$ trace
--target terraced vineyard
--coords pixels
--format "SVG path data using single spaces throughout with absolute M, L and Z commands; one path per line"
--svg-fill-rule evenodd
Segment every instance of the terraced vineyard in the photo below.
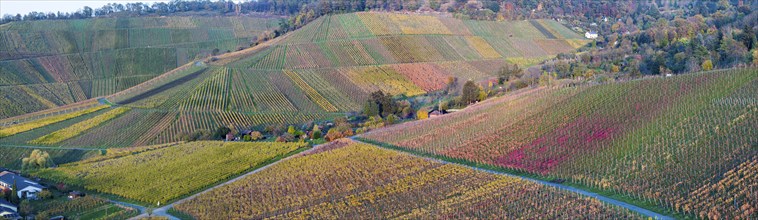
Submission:
M 412 218 L 489 218 L 494 216 L 513 218 L 599 218 L 604 219 L 641 218 L 635 214 L 606 205 L 601 202 L 520 179 L 481 172 L 455 165 L 444 164 L 346 140 L 339 140 L 308 154 L 289 159 L 266 169 L 187 201 L 173 207 L 197 219 L 274 218 Z
M 0 78 L 0 94 L 7 94 L 0 97 L 0 119 L 47 109 L 82 101 L 96 97 L 109 95 L 134 86 L 198 58 L 207 57 L 215 48 L 220 51 L 235 50 L 241 46 L 248 46 L 253 37 L 266 30 L 272 30 L 278 26 L 276 18 L 236 17 L 140 17 L 138 18 L 104 18 L 73 20 L 53 20 L 16 22 L 0 27 Z
M 54 132 L 41 137 L 30 142 L 34 144 L 54 144 L 74 137 L 92 128 L 97 126 L 122 114 L 128 111 L 128 108 L 116 108 L 114 109 L 92 118 L 78 123 L 63 129 Z
M 59 122 L 73 118 L 88 114 L 107 108 L 107 106 L 101 105 L 100 106 L 92 107 L 85 109 L 69 113 L 62 114 L 45 117 L 31 121 L 25 122 L 18 124 L 12 124 L 8 126 L 2 127 L 0 130 L 0 137 L 5 137 L 28 131 L 34 129 L 42 127 Z
M 304 144 L 292 143 L 235 143 L 213 142 L 192 142 L 173 146 L 165 147 L 120 157 L 66 164 L 58 167 L 36 171 L 34 175 L 57 181 L 80 186 L 93 191 L 112 194 L 149 204 L 164 203 L 179 198 L 213 184 L 227 179 L 235 175 L 261 166 L 304 146 Z
M 679 213 L 705 218 L 751 218 L 756 216 L 755 206 L 758 202 L 754 196 L 747 196 L 750 187 L 756 184 L 756 178 L 741 178 L 736 182 L 734 176 L 750 177 L 758 150 L 756 146 L 758 108 L 756 104 L 758 84 L 758 72 L 755 68 L 713 71 L 666 78 L 658 78 L 589 87 L 578 87 L 530 90 L 483 103 L 461 112 L 433 119 L 395 126 L 370 132 L 362 137 L 416 151 L 485 164 L 557 178 L 566 179 L 578 184 L 615 192 L 657 204 Z
M 328 120 L 352 111 L 359 111 L 370 93 L 380 89 L 387 94 L 413 96 L 444 89 L 450 76 L 465 80 L 485 81 L 491 79 L 505 62 L 518 58 L 539 60 L 545 57 L 524 57 L 524 51 L 508 54 L 499 49 L 497 42 L 527 41 L 532 44 L 561 42 L 580 39 L 577 35 L 551 20 L 506 22 L 464 21 L 444 16 L 410 15 L 387 13 L 356 13 L 325 16 L 271 43 L 240 52 L 245 56 L 228 58 L 219 55 L 220 60 L 187 63 L 158 76 L 147 70 L 138 76 L 109 72 L 117 81 L 95 74 L 50 76 L 42 74 L 22 75 L 29 80 L 23 81 L 20 75 L 6 76 L 31 85 L 18 87 L 17 91 L 50 91 L 43 94 L 25 93 L 30 96 L 5 96 L 33 101 L 46 108 L 99 96 L 106 97 L 97 101 L 131 108 L 128 112 L 111 117 L 84 115 L 89 119 L 77 121 L 86 127 L 57 120 L 19 130 L 19 123 L 47 117 L 51 114 L 29 114 L 0 121 L 0 136 L 11 136 L 0 139 L 0 144 L 38 144 L 68 147 L 101 148 L 124 147 L 180 141 L 185 134 L 227 126 L 236 131 L 258 126 L 299 124 L 311 121 Z M 271 22 L 266 19 L 252 20 L 224 18 L 179 19 L 170 17 L 165 19 L 151 18 L 119 21 L 119 31 L 128 36 L 144 35 L 151 39 L 123 38 L 115 50 L 82 47 L 70 52 L 99 54 L 129 50 L 165 49 L 176 51 L 171 45 L 187 45 L 197 39 L 237 39 L 244 29 L 239 25 L 265 31 L 256 21 Z M 79 94 L 62 102 L 48 97 L 61 91 L 36 88 L 46 77 L 60 81 L 72 80 L 83 89 L 70 90 L 63 94 Z M 137 62 L 155 63 L 161 60 L 139 52 Z M 106 32 L 110 26 L 106 23 L 89 28 Z M 568 52 L 574 47 L 561 47 L 552 52 Z M 497 28 L 508 33 L 486 32 L 486 28 Z M 541 35 L 540 30 L 552 31 L 551 38 Z M 20 31 L 19 27 L 11 26 L 6 31 Z M 176 66 L 178 62 L 172 61 L 171 67 L 160 71 L 166 71 Z M 538 56 L 550 56 L 555 54 L 539 52 Z M 75 70 L 98 69 L 91 66 Z M 56 107 L 48 112 L 62 112 Z M 113 37 L 119 40 L 121 35 L 114 33 Z
M 348 79 L 325 79 L 335 87 L 358 87 L 342 89 L 346 91 L 361 91 L 349 100 L 360 104 L 367 93 L 379 89 L 391 94 L 417 95 L 440 89 L 448 77 L 460 77 L 480 81 L 493 77 L 507 59 L 524 64 L 533 64 L 562 52 L 568 52 L 579 46 L 575 43 L 584 41 L 582 37 L 553 20 L 495 22 L 479 21 L 464 21 L 440 15 L 435 16 L 388 13 L 362 12 L 325 16 L 290 34 L 280 43 L 251 56 L 241 59 L 229 64 L 232 68 L 240 68 L 266 71 L 279 70 L 308 73 L 310 69 L 316 69 L 320 72 L 329 72 L 326 77 L 340 77 Z M 310 89 L 287 74 L 307 95 L 326 111 L 335 110 L 318 97 Z M 493 66 L 486 70 L 465 67 L 473 64 L 481 64 L 482 60 Z M 358 110 L 353 104 L 329 103 L 342 111 L 338 106 L 354 106 L 349 110 Z M 447 68 L 438 68 L 434 65 L 450 66 Z M 523 44 L 515 48 L 513 44 Z

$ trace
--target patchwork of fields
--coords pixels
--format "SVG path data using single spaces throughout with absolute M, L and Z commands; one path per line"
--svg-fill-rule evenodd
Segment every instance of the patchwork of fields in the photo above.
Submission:
M 325 16 L 291 34 L 281 43 L 260 54 L 239 60 L 235 65 L 241 67 L 257 69 L 282 69 L 332 68 L 410 63 L 485 60 L 521 57 L 532 58 L 541 58 L 576 49 L 575 41 L 583 42 L 582 37 L 553 20 L 496 22 L 484 21 L 464 21 L 443 16 L 411 15 L 387 13 L 374 13 L 366 12 Z
M 465 21 L 444 16 L 416 15 L 385 13 L 362 12 L 324 16 L 286 37 L 283 41 L 249 57 L 242 58 L 228 64 L 231 68 L 240 68 L 264 71 L 279 71 L 283 68 L 293 72 L 328 73 L 326 78 L 337 77 L 344 78 L 357 87 L 360 93 L 347 93 L 356 96 L 351 99 L 360 103 L 367 93 L 379 89 L 391 94 L 403 94 L 411 96 L 440 89 L 450 76 L 468 80 L 481 81 L 495 76 L 496 70 L 510 60 L 524 64 L 523 60 L 542 60 L 558 54 L 576 49 L 576 42 L 583 42 L 582 37 L 553 20 L 496 22 L 482 21 Z M 332 84 L 345 84 L 339 81 Z
M 178 66 L 175 58 L 170 65 L 156 64 L 154 69 L 167 72 L 161 75 L 130 66 L 138 75 L 89 66 L 80 68 L 69 65 L 73 62 L 55 62 L 49 63 L 78 71 L 106 71 L 110 76 L 90 72 L 62 75 L 32 72 L 28 74 L 3 74 L 8 85 L 0 88 L 14 91 L 0 98 L 0 103 L 8 104 L 7 115 L 49 108 L 44 114 L 34 113 L 0 120 L 0 136 L 13 136 L 0 139 L 0 143 L 19 145 L 27 144 L 95 148 L 124 147 L 168 143 L 182 140 L 182 136 L 201 130 L 212 130 L 220 126 L 228 126 L 235 130 L 243 130 L 255 126 L 278 124 L 293 124 L 330 119 L 351 111 L 360 111 L 369 94 L 378 90 L 395 95 L 415 96 L 443 89 L 451 76 L 464 80 L 483 81 L 494 77 L 499 68 L 514 59 L 538 59 L 575 49 L 572 47 L 553 47 L 571 40 L 581 40 L 579 36 L 552 20 L 500 22 L 465 21 L 443 16 L 410 15 L 387 13 L 353 13 L 324 16 L 285 36 L 275 44 L 262 46 L 248 56 L 208 63 L 198 62 Z M 92 21 L 98 24 L 82 29 L 83 33 L 116 30 L 150 37 L 138 42 L 132 37 L 125 42 L 113 40 L 121 43 L 109 49 L 86 47 L 109 38 L 100 39 L 95 43 L 92 36 L 76 38 L 77 48 L 57 51 L 80 57 L 87 53 L 124 53 L 128 50 L 178 50 L 170 45 L 187 45 L 176 41 L 195 41 L 204 37 L 217 36 L 208 39 L 224 39 L 243 36 L 231 29 L 262 31 L 271 27 L 269 19 L 198 18 L 188 19 L 171 17 L 163 19 L 153 18 Z M 82 122 L 91 126 L 45 124 L 34 130 L 3 135 L 8 126 L 28 126 L 33 119 L 59 114 L 63 108 L 57 106 L 92 98 L 105 97 L 101 104 L 115 104 L 131 109 L 122 113 L 96 123 Z M 52 34 L 60 29 L 37 30 L 36 26 L 51 25 L 57 21 L 36 24 L 16 23 L 1 30 L 8 32 L 36 31 Z M 512 41 L 527 41 L 531 44 L 550 42 L 554 51 L 534 52 L 533 47 L 520 49 L 509 46 Z M 6 53 L 7 57 L 26 59 L 49 59 L 35 52 L 34 47 L 28 46 L 24 53 Z M 156 53 L 130 54 L 139 57 L 128 61 L 143 63 L 169 62 L 163 58 L 150 57 Z M 41 69 L 28 64 L 26 69 L 18 68 L 18 73 Z M 215 35 L 210 32 L 228 29 L 227 34 Z M 13 45 L 23 42 L 6 40 L 3 45 Z M 60 81 L 77 87 L 55 86 Z M 99 62 L 107 59 L 103 57 L 87 58 Z M 9 63 L 0 68 L 16 68 Z M 127 62 L 118 61 L 119 65 L 132 65 Z M 173 59 L 177 54 L 164 54 Z M 32 55 L 40 57 L 19 58 Z
M 479 104 L 465 111 L 427 120 L 403 124 L 370 132 L 362 137 L 412 150 L 533 173 L 572 181 L 584 185 L 626 194 L 661 205 L 677 212 L 707 218 L 718 216 L 729 218 L 746 218 L 755 217 L 758 200 L 754 195 L 756 158 L 758 154 L 756 147 L 758 109 L 755 92 L 758 87 L 758 71 L 754 69 L 732 69 L 685 75 L 672 78 L 659 78 L 596 86 L 531 90 Z
M 233 129 L 239 130 L 246 129 L 250 126 L 261 125 L 297 123 L 304 123 L 310 121 L 336 117 L 341 114 L 288 112 L 274 113 L 255 113 L 219 112 L 191 112 L 155 109 L 144 109 L 134 108 L 116 117 L 99 123 L 94 126 L 89 126 L 82 128 L 83 123 L 90 123 L 94 120 L 101 121 L 97 117 L 111 110 L 103 110 L 18 134 L 0 139 L 0 144 L 56 146 L 84 148 L 115 148 L 176 142 L 184 140 L 184 135 L 188 135 L 195 131 L 202 130 L 210 131 L 221 126 L 228 126 Z M 57 137 L 61 134 L 68 134 L 62 137 Z
M 184 141 L 189 135 L 226 126 L 234 132 L 267 125 L 290 125 L 332 119 L 361 109 L 371 92 L 379 90 L 392 95 L 417 96 L 445 89 L 450 78 L 483 82 L 495 77 L 498 69 L 509 62 L 527 66 L 576 49 L 588 42 L 555 20 L 495 21 L 458 20 L 448 15 L 415 15 L 395 13 L 363 12 L 323 16 L 295 31 L 251 49 L 199 61 L 216 49 L 225 51 L 248 45 L 254 36 L 277 27 L 277 18 L 231 17 L 156 17 L 12 22 L 0 28 L 0 168 L 21 169 L 22 159 L 38 147 L 48 153 L 56 166 L 28 171 L 31 175 L 150 206 L 169 203 L 286 157 L 290 158 L 201 195 L 167 206 L 197 219 L 286 219 L 429 218 L 452 219 L 479 218 L 560 219 L 638 219 L 643 217 L 626 209 L 645 210 L 617 203 L 610 204 L 544 184 L 410 155 L 343 138 L 292 157 L 308 147 L 308 143 Z M 689 217 L 717 219 L 758 219 L 758 141 L 758 69 L 751 67 L 597 85 L 529 88 L 485 101 L 443 116 L 385 127 L 359 135 L 356 139 L 390 148 L 463 163 L 526 174 L 601 191 L 636 203 Z M 123 218 L 135 215 L 137 211 L 119 208 L 105 201 L 77 200 L 87 204 L 70 203 L 92 210 L 81 215 Z
M 516 178 L 491 174 L 450 164 L 444 164 L 348 140 L 339 140 L 306 155 L 300 155 L 185 202 L 175 205 L 174 208 L 197 219 L 276 218 L 298 219 L 303 218 L 402 218 L 443 218 L 450 219 L 473 218 L 566 218 L 635 219 L 641 217 L 626 210 L 615 208 L 595 200 Z
M 170 145 L 152 148 L 147 146 L 149 150 L 123 154 L 119 157 L 111 157 L 105 156 L 101 159 L 93 158 L 84 161 L 66 164 L 59 167 L 35 171 L 34 175 L 41 176 L 51 180 L 84 187 L 89 190 L 116 195 L 149 204 L 154 204 L 160 202 L 164 204 L 169 201 L 189 194 L 248 170 L 254 169 L 277 158 L 290 153 L 306 145 L 299 143 L 236 143 L 212 142 L 194 142 L 177 145 Z
M 274 18 L 230 17 L 141 17 L 139 18 L 105 18 L 74 20 L 53 20 L 22 22 L 14 22 L 0 28 L 0 73 L 0 101 L 0 105 L 5 106 L 0 111 L 0 119 L 18 115 L 48 109 L 118 92 L 136 85 L 182 65 L 192 60 L 206 56 L 216 49 L 220 51 L 235 50 L 241 46 L 248 46 L 253 37 L 264 31 L 278 27 L 278 20 Z

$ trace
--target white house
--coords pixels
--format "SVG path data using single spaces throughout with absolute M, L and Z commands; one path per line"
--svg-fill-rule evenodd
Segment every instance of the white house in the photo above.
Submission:
M 14 173 L 8 171 L 0 172 L 0 189 L 14 190 L 17 194 L 19 198 L 33 199 L 37 199 L 37 193 L 41 192 L 45 188 L 38 183 L 30 180 Z M 14 185 L 19 188 L 17 189 L 13 189 Z
M 0 199 L 0 219 L 5 219 L 16 220 L 21 219 L 21 218 L 17 212 L 17 207 L 3 199 Z
M 594 31 L 590 31 L 585 33 L 585 37 L 589 39 L 596 39 L 598 37 L 598 33 Z

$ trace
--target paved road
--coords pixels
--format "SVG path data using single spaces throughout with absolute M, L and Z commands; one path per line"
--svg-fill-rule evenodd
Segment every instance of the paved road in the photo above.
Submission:
M 673 220 L 674 218 L 657 213 L 637 206 L 613 199 L 602 195 L 577 188 L 560 184 L 553 183 L 527 177 L 519 176 L 507 173 L 474 167 L 462 164 L 454 163 L 433 158 L 423 157 L 424 158 L 446 164 L 456 164 L 464 167 L 489 173 L 508 176 L 534 182 L 536 183 L 553 187 L 572 192 L 600 200 L 609 204 L 616 205 L 655 219 L 668 220 Z M 409 155 L 419 157 L 423 156 L 416 155 L 406 152 L 388 148 L 381 148 L 391 150 Z M 352 139 L 357 142 L 361 140 Z M 381 146 L 374 145 L 374 146 L 381 147 Z
M 464 166 L 468 168 L 490 173 L 495 174 L 504 175 L 522 179 L 545 185 L 580 194 L 585 196 L 594 198 L 607 203 L 625 208 L 643 215 L 651 217 L 655 219 L 668 220 L 673 220 L 674 218 L 657 213 L 637 206 L 620 201 L 595 193 L 587 191 L 577 188 L 560 184 L 530 178 L 526 177 L 518 176 L 506 173 L 489 170 L 485 169 L 458 164 L 459 165 Z M 440 161 L 444 163 L 450 163 L 445 161 Z
M 553 183 L 536 179 L 475 167 L 462 164 L 453 163 L 433 158 L 424 157 L 424 158 L 446 164 L 455 164 L 479 171 L 500 175 L 504 175 L 516 178 L 520 178 L 525 180 L 552 187 L 572 192 L 585 196 L 597 199 L 606 203 L 622 207 L 641 214 L 655 219 L 668 220 L 674 219 L 672 217 L 666 216 L 637 206 L 613 199 L 602 195 L 577 188 L 560 184 Z M 274 162 L 210 188 L 203 191 L 161 207 L 157 208 L 153 210 L 153 216 L 160 216 L 169 218 L 171 220 L 179 220 L 166 212 L 174 206 L 174 205 L 195 198 L 200 195 L 210 191 L 242 179 L 248 176 L 259 172 L 277 164 L 295 157 L 298 155 L 306 154 L 318 149 L 324 145 L 317 145 L 312 148 L 297 154 Z M 118 201 L 111 200 L 111 202 L 124 206 L 131 207 L 139 210 L 142 214 L 130 219 L 138 219 L 143 217 L 147 217 L 147 208 L 139 205 Z M 12 147 L 19 147 L 41 149 L 59 149 L 61 148 L 47 147 L 25 146 L 9 146 Z M 409 155 L 421 157 L 410 153 L 387 148 L 382 148 Z M 360 142 L 362 141 L 351 138 L 353 141 Z M 84 150 L 100 150 L 98 149 L 81 149 Z M 68 148 L 72 150 L 77 148 Z

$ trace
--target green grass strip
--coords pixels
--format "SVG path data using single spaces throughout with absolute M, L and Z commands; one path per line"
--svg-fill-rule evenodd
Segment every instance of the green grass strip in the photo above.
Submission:
M 12 126 L 0 129 L 0 138 L 9 136 L 24 132 L 59 122 L 69 119 L 84 115 L 89 114 L 108 107 L 108 106 L 103 105 L 82 110 L 70 113 L 54 116 L 44 118 L 33 121 Z
M 84 121 L 78 123 L 71 126 L 54 132 L 46 135 L 34 140 L 30 141 L 30 143 L 35 144 L 52 144 L 60 142 L 77 136 L 83 132 L 90 129 L 95 127 L 120 115 L 128 111 L 130 108 L 117 108 L 112 110 L 105 113 Z
M 551 182 L 560 178 L 540 175 L 521 170 L 508 168 L 487 164 L 475 162 L 463 159 L 450 157 L 431 153 L 423 152 L 401 147 L 387 143 L 359 137 L 354 137 L 355 140 L 385 148 L 399 151 L 422 157 L 431 158 L 452 163 L 460 164 L 472 167 L 524 177 L 544 181 Z M 690 219 L 695 217 L 678 213 L 664 207 L 658 206 L 656 203 L 629 196 L 612 191 L 595 188 L 568 181 L 560 185 L 569 186 L 591 192 L 616 200 L 661 214 L 671 216 L 678 219 L 685 218 Z
M 167 213 L 179 219 L 184 220 L 194 220 L 195 218 L 190 215 L 183 212 L 177 210 L 173 208 L 171 208 L 167 210 Z

